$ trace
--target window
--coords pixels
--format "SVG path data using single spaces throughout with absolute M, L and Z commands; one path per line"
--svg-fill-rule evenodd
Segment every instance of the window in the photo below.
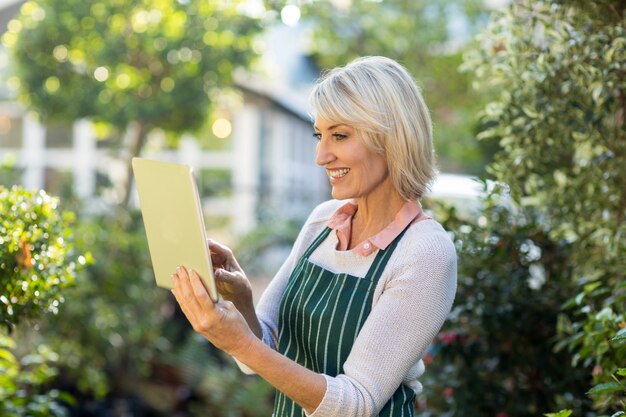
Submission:
M 51 168 L 46 168 L 45 173 L 44 189 L 51 195 L 58 196 L 64 199 L 70 198 L 73 194 L 73 176 L 71 171 L 62 170 Z
M 71 148 L 73 144 L 72 131 L 71 125 L 61 124 L 50 124 L 46 126 L 46 148 Z

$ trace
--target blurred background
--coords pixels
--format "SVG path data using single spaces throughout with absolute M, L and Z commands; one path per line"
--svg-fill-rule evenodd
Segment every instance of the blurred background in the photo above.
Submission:
M 188 163 L 195 169 L 209 236 L 232 247 L 251 280 L 257 299 L 284 259 L 311 209 L 331 196 L 327 178 L 315 163 L 308 93 L 323 70 L 342 65 L 361 55 L 383 55 L 398 60 L 413 74 L 431 110 L 440 175 L 422 205 L 449 230 L 459 255 L 459 291 L 448 321 L 426 356 L 425 389 L 414 406 L 419 416 L 615 416 L 624 414 L 626 368 L 625 193 L 626 38 L 623 1 L 379 0 L 0 0 L 0 351 L 0 416 L 267 416 L 272 413 L 273 389 L 257 377 L 243 375 L 231 361 L 193 333 L 167 291 L 156 289 L 129 161 L 135 156 Z

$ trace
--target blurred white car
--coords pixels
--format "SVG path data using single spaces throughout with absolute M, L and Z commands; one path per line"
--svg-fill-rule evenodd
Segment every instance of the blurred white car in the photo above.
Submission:
M 439 173 L 431 188 L 430 192 L 426 194 L 425 199 L 431 199 L 444 202 L 454 206 L 458 212 L 469 215 L 477 213 L 480 209 L 481 205 L 481 200 L 485 192 L 483 183 L 475 177 L 457 174 Z

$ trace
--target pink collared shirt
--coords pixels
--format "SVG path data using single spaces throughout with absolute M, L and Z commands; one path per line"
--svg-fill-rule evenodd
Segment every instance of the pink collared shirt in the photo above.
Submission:
M 432 219 L 422 211 L 421 205 L 417 202 L 411 201 L 407 201 L 398 212 L 392 222 L 381 231 L 375 235 L 370 237 L 353 249 L 356 253 L 362 256 L 367 256 L 379 249 L 385 249 L 409 224 L 413 224 L 423 220 Z M 335 230 L 338 238 L 337 250 L 344 251 L 348 249 L 351 233 L 352 223 L 352 219 L 358 209 L 358 205 L 353 201 L 349 201 L 338 209 L 333 215 L 327 223 L 327 226 Z

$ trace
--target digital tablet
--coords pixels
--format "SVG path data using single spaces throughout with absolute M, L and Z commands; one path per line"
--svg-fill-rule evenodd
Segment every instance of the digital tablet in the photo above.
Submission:
M 199 196 L 191 167 L 187 165 L 139 158 L 132 158 L 132 166 L 143 220 L 146 232 L 150 254 L 157 285 L 164 288 L 173 288 L 171 276 L 179 265 L 196 271 L 203 280 L 213 300 L 218 300 L 218 296 L 207 241 L 203 215 Z

